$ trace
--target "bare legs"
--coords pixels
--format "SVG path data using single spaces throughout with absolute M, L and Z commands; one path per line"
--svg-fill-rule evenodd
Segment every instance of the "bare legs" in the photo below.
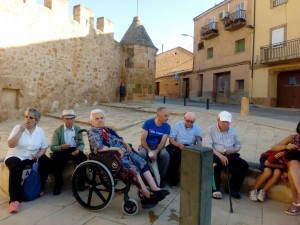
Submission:
M 293 199 L 293 203 L 294 202 L 300 203 L 300 165 L 299 161 L 295 160 L 291 160 L 288 164 L 288 174 L 289 182 L 291 187 Z
M 152 191 L 158 191 L 161 189 L 159 188 L 158 188 L 154 179 L 150 171 L 146 171 L 143 175 L 151 190 Z M 142 189 L 143 194 L 146 198 L 150 198 L 150 195 L 151 193 L 147 188 L 143 180 L 140 175 L 141 174 L 137 174 L 137 178 L 141 187 L 141 191 Z
M 275 169 L 273 170 L 267 167 L 263 170 L 265 171 L 258 177 L 256 182 L 253 188 L 253 190 L 258 190 L 259 188 L 263 186 L 262 189 L 266 192 L 278 181 L 281 175 L 281 170 L 279 169 Z M 263 185 L 265 182 L 265 185 L 264 186 Z

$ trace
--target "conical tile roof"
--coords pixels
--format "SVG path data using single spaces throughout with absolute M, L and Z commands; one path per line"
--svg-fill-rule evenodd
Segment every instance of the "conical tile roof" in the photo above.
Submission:
M 138 16 L 133 18 L 133 22 L 132 23 L 120 42 L 122 44 L 138 44 L 148 46 L 157 49 L 152 42 L 144 27 L 141 22 L 140 18 Z

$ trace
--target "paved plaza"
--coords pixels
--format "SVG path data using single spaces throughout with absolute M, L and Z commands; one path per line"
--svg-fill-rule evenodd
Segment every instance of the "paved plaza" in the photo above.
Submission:
M 100 211 L 92 211 L 84 209 L 73 198 L 70 187 L 66 187 L 61 195 L 53 196 L 51 190 L 47 191 L 46 195 L 34 201 L 21 204 L 21 211 L 15 215 L 8 214 L 8 196 L 0 191 L 0 224 L 29 225 L 66 224 L 85 225 L 106 225 L 115 224 L 146 225 L 150 224 L 159 225 L 179 224 L 179 217 L 180 187 L 171 188 L 167 186 L 171 193 L 164 201 L 160 202 L 158 206 L 152 209 L 140 209 L 137 215 L 133 216 L 124 215 L 121 208 L 123 201 L 123 194 L 117 194 L 108 206 Z M 220 110 L 208 110 L 199 107 L 157 103 L 149 104 L 111 103 L 91 107 L 75 109 L 77 123 L 83 128 L 89 128 L 89 112 L 95 108 L 102 108 L 106 113 L 106 125 L 114 127 L 124 139 L 136 148 L 140 142 L 141 126 L 145 120 L 155 116 L 156 109 L 161 106 L 167 107 L 171 113 L 169 121 L 171 125 L 182 119 L 185 111 L 192 111 L 196 113 L 198 123 L 203 130 L 215 121 Z M 228 197 L 225 193 L 223 200 L 212 200 L 212 225 L 250 224 L 257 225 L 300 225 L 300 216 L 287 216 L 283 211 L 289 204 L 268 200 L 264 203 L 251 202 L 244 192 L 241 200 L 233 200 L 233 213 L 229 213 L 229 202 Z M 241 156 L 249 162 L 257 163 L 261 153 L 267 150 L 274 144 L 288 135 L 294 132 L 296 123 L 275 119 L 271 117 L 262 117 L 251 115 L 251 110 L 249 116 L 242 116 L 234 111 L 232 126 L 236 127 L 241 137 L 242 145 Z M 44 115 L 39 124 L 45 131 L 49 144 L 51 143 L 52 133 L 61 123 L 60 117 L 61 111 Z M 10 120 L 0 123 L 0 159 L 5 156 L 7 149 L 7 138 L 14 125 L 19 123 L 23 120 Z M 136 187 L 132 187 L 130 197 L 138 200 Z M 85 151 L 90 151 L 84 134 L 86 146 Z M 222 110 L 226 110 L 225 104 Z

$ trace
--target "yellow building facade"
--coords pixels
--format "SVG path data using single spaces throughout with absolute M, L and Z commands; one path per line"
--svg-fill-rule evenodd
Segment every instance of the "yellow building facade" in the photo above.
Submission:
M 296 0 L 268 0 L 264 1 L 257 1 L 253 2 L 255 9 L 255 20 L 254 29 L 255 35 L 253 61 L 253 68 L 250 85 L 250 101 L 256 104 L 278 107 L 296 108 L 300 108 L 300 31 L 299 27 L 300 23 L 299 13 L 300 5 L 300 1 Z
M 252 0 L 225 0 L 194 18 L 194 58 L 193 75 L 203 82 L 199 87 L 202 93 L 201 96 L 191 96 L 193 100 L 204 100 L 209 99 L 215 102 L 226 103 L 239 103 L 242 97 L 249 97 L 251 55 L 253 38 L 253 30 L 251 25 L 253 21 L 253 11 Z

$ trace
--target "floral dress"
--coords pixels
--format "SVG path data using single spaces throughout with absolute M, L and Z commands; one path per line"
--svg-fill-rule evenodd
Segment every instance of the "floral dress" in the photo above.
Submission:
M 116 147 L 120 148 L 123 152 L 123 156 L 120 160 L 122 164 L 124 172 L 125 171 L 131 171 L 135 174 L 139 174 L 142 170 L 144 173 L 148 165 L 145 160 L 138 155 L 135 151 L 128 152 L 126 148 L 124 147 L 123 143 L 123 138 L 118 135 L 117 132 L 110 128 L 106 127 L 100 128 L 92 127 L 88 132 L 88 138 L 90 145 L 91 151 L 95 154 L 105 146 L 110 147 Z

